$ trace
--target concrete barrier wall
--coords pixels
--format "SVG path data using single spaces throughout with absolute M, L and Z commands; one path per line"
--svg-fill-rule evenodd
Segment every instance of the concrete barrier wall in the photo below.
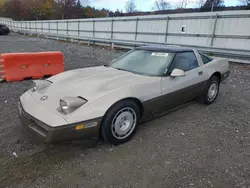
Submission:
M 180 45 L 190 45 L 199 47 L 213 47 L 225 49 L 250 50 L 250 11 L 226 11 L 222 12 L 191 13 L 185 14 L 157 15 L 132 17 L 120 17 L 110 18 L 88 19 L 66 20 L 33 21 L 15 21 L 8 19 L 0 18 L 0 22 L 8 25 L 12 30 L 37 33 L 47 35 L 45 34 L 65 35 L 69 37 L 88 38 L 108 39 L 129 41 L 158 43 Z

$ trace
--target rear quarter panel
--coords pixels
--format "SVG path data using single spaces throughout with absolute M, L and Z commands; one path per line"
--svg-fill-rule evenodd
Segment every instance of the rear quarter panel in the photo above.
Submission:
M 227 59 L 221 59 L 223 58 L 217 59 L 218 58 L 214 59 L 210 62 L 206 64 L 203 64 L 202 66 L 204 69 L 205 74 L 208 80 L 215 72 L 219 72 L 222 76 L 223 75 L 229 72 L 229 64 Z
M 211 62 L 204 65 L 207 68 L 213 69 L 213 70 L 221 73 L 222 74 L 223 74 L 229 71 L 229 64 L 227 59 L 217 58 L 215 59 Z
M 203 74 L 203 79 L 208 80 L 215 72 L 219 72 L 222 75 L 228 73 L 229 75 L 229 64 L 228 60 L 224 58 L 215 57 L 214 56 L 212 61 L 206 64 L 204 64 L 201 57 L 200 56 L 199 52 L 195 49 L 193 50 L 197 58 L 199 64 L 205 74 Z

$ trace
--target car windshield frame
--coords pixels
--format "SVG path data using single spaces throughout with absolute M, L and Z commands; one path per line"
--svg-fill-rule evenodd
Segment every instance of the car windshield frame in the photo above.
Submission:
M 169 68 L 174 58 L 176 53 L 167 51 L 163 52 L 158 50 L 152 51 L 153 50 L 135 49 L 126 53 L 118 58 L 113 60 L 109 65 L 105 65 L 119 70 L 130 72 L 136 74 L 149 76 L 160 77 L 166 76 L 167 71 Z M 156 63 L 158 62 L 157 59 L 158 57 L 158 60 L 161 60 L 161 67 L 157 67 L 159 68 L 158 72 L 153 73 L 149 71 L 141 70 L 133 69 L 130 67 L 129 69 L 129 62 L 133 60 L 128 58 L 133 53 L 137 53 L 137 55 L 141 55 L 141 56 L 145 53 L 144 55 L 147 55 L 147 58 L 146 56 L 144 57 L 150 60 L 146 63 L 149 63 L 144 65 L 152 66 L 156 61 Z M 126 59 L 124 58 L 127 58 L 127 66 L 126 68 Z M 122 61 L 124 61 L 123 64 L 125 64 L 124 66 L 121 65 L 122 63 Z M 138 52 L 142 52 L 142 54 L 138 54 Z M 151 59 L 153 56 L 155 59 L 156 60 Z M 139 59 L 143 57 L 137 56 L 139 57 Z M 119 64 L 119 62 L 120 63 L 120 67 Z M 130 57 L 131 58 L 134 56 Z M 140 64 L 142 61 L 141 59 L 141 61 Z

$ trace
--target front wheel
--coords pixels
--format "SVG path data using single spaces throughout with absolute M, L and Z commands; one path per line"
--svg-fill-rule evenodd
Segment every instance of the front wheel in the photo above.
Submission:
M 217 76 L 213 76 L 209 79 L 204 92 L 201 97 L 201 102 L 208 105 L 213 103 L 216 99 L 218 95 L 219 92 L 220 82 L 219 78 Z
M 119 102 L 110 108 L 104 117 L 104 119 L 101 126 L 101 133 L 105 140 L 112 144 L 116 145 L 121 144 L 126 142 L 135 134 L 138 123 L 140 119 L 140 111 L 137 105 L 133 101 L 129 100 L 125 100 L 120 102 Z

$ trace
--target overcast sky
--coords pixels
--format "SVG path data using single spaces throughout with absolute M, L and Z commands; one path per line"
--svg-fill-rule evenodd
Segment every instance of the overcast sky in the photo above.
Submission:
M 101 8 L 105 8 L 113 11 L 117 9 L 121 10 L 122 9 L 124 11 L 125 4 L 127 0 L 81 0 L 81 1 L 84 6 L 89 5 L 99 9 Z M 140 11 L 148 11 L 152 10 L 154 0 L 135 0 L 137 8 Z M 230 6 L 239 5 L 238 0 L 224 0 L 226 6 Z M 197 6 L 197 1 L 199 0 L 189 0 L 188 7 L 193 7 Z M 181 0 L 169 0 L 169 1 L 173 7 L 173 8 L 177 6 L 180 1 Z

